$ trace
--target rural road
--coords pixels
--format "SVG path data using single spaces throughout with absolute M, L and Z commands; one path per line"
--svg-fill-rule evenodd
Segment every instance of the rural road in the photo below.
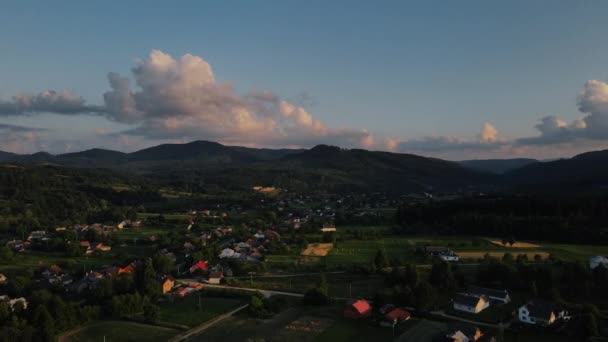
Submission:
M 187 282 L 193 282 L 202 284 L 204 288 L 210 288 L 225 289 L 245 291 L 255 292 L 259 292 L 263 294 L 267 298 L 273 295 L 280 295 L 301 298 L 305 297 L 303 293 L 288 292 L 262 289 L 255 288 L 241 287 L 222 285 L 215 285 L 203 283 L 195 279 L 178 279 L 178 281 Z M 333 299 L 342 300 L 349 300 L 353 298 L 337 297 L 332 297 Z

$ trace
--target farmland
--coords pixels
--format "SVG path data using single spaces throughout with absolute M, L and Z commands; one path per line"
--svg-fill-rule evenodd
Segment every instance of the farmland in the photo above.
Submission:
M 84 342 L 113 341 L 137 342 L 144 341 L 157 342 L 165 341 L 179 332 L 177 330 L 168 328 L 123 321 L 103 321 L 88 325 L 71 334 L 59 338 L 59 342 Z
M 160 321 L 167 322 L 193 327 L 231 310 L 243 304 L 243 300 L 232 298 L 225 298 L 201 296 L 197 294 L 193 294 L 184 298 L 178 299 L 171 303 L 167 302 L 160 304 Z

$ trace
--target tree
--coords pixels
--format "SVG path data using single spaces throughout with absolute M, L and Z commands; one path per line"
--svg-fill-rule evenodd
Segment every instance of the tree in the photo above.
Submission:
M 34 313 L 33 319 L 40 333 L 40 335 L 43 341 L 54 341 L 56 332 L 55 327 L 55 321 L 51 315 L 44 306 L 39 306 Z
M 173 269 L 173 263 L 171 259 L 167 256 L 166 256 L 159 253 L 155 254 L 152 260 L 153 264 L 155 270 L 163 274 L 165 274 L 170 273 Z
M 12 260 L 13 256 L 13 251 L 9 248 L 4 246 L 0 246 L 0 261 L 8 261 Z
M 388 257 L 385 250 L 383 249 L 378 249 L 374 258 L 374 263 L 376 267 L 377 270 L 380 270 L 390 265 Z
M 437 260 L 433 265 L 431 271 L 430 279 L 430 283 L 435 286 L 442 289 L 449 289 L 454 287 L 455 283 L 454 276 L 452 272 L 450 264 L 441 260 Z
M 264 318 L 268 317 L 270 313 L 269 313 L 265 304 L 263 295 L 261 293 L 257 292 L 257 293 L 251 296 L 250 300 L 249 309 L 248 307 L 249 312 L 252 316 L 260 318 Z
M 508 252 L 507 252 L 505 253 L 504 254 L 502 260 L 504 263 L 511 264 L 513 263 L 514 259 L 512 254 Z
M 414 290 L 416 306 L 419 310 L 427 310 L 432 304 L 434 297 L 434 290 L 432 286 L 428 282 L 424 281 L 420 281 Z
M 143 309 L 144 313 L 144 320 L 148 323 L 156 323 L 159 321 L 160 315 L 160 308 L 156 305 L 149 303 L 145 305 L 144 305 Z

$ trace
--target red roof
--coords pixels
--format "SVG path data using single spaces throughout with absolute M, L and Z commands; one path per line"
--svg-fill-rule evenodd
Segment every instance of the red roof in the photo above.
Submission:
M 135 271 L 136 269 L 134 265 L 133 264 L 129 264 L 123 268 L 121 268 L 118 270 L 118 274 L 129 273 L 131 273 Z
M 386 320 L 395 321 L 393 320 L 401 321 L 408 320 L 411 316 L 410 312 L 407 311 L 401 308 L 396 308 L 391 311 L 385 315 Z
M 354 302 L 351 305 L 355 310 L 359 312 L 359 314 L 362 314 L 372 309 L 371 308 L 370 304 L 366 301 L 364 300 L 358 300 Z
M 196 265 L 199 269 L 204 270 L 208 270 L 207 262 L 200 261 L 196 263 Z

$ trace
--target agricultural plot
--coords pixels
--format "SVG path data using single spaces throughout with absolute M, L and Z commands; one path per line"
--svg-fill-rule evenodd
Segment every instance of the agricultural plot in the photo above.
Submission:
M 333 247 L 333 243 L 312 243 L 314 244 L 309 244 L 305 250 L 300 254 L 303 256 L 325 256 L 330 252 Z
M 516 242 L 512 244 L 503 244 L 501 240 L 488 240 L 493 244 L 501 247 L 510 248 L 539 248 L 542 246 L 537 244 L 526 242 Z
M 102 321 L 104 322 L 95 323 L 88 325 L 77 331 L 59 338 L 59 342 L 87 342 L 110 341 L 138 342 L 143 341 L 157 342 L 166 341 L 180 331 L 173 329 L 145 324 L 123 321 Z
M 199 301 L 199 295 L 195 293 L 184 298 L 175 300 L 173 303 L 165 302 L 160 305 L 161 312 L 160 321 L 167 322 L 193 327 L 229 311 L 234 309 L 243 304 L 243 301 L 239 299 L 201 296 Z

